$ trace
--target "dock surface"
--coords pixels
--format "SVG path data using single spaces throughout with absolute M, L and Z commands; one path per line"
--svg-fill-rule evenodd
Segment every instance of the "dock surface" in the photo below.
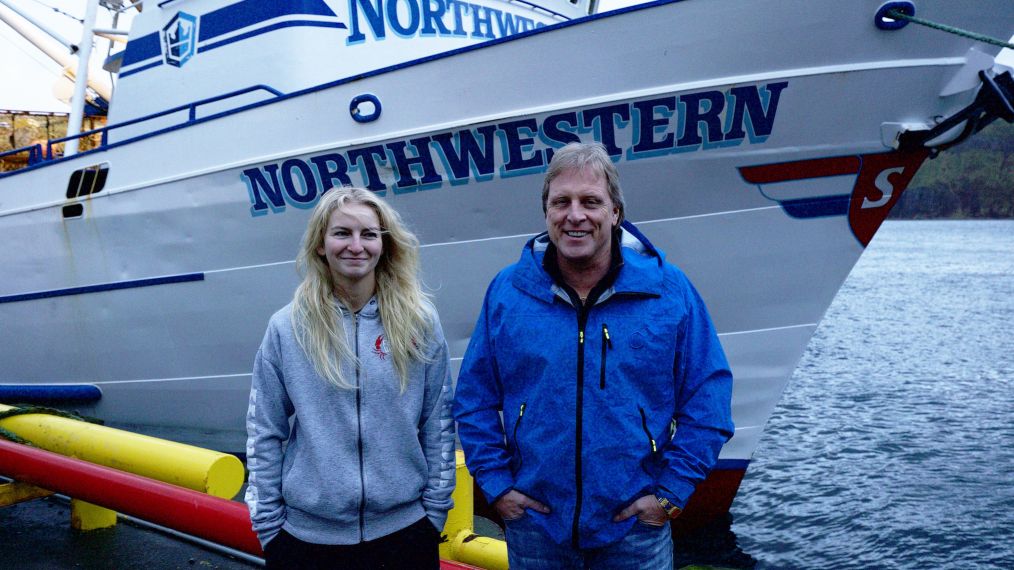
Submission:
M 0 508 L 0 542 L 3 546 L 0 568 L 16 568 L 20 570 L 39 570 L 79 568 L 86 569 L 199 569 L 248 570 L 262 567 L 247 561 L 216 552 L 155 530 L 142 527 L 122 518 L 111 528 L 83 532 L 72 529 L 70 522 L 70 504 L 60 499 L 51 497 Z

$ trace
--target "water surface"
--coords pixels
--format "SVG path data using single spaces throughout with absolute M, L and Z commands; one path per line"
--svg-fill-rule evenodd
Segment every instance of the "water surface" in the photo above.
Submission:
M 1014 569 L 1014 247 L 1014 220 L 996 221 L 892 221 L 885 223 L 848 279 L 820 325 L 768 426 L 732 509 L 741 547 L 761 561 L 757 568 L 991 568 Z

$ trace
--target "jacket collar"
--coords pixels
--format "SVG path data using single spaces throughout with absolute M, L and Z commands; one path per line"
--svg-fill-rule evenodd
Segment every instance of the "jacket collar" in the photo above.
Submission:
M 614 294 L 624 294 L 657 296 L 661 295 L 664 277 L 663 273 L 664 257 L 632 223 L 624 220 L 620 233 L 620 253 L 622 257 L 622 263 L 609 290 L 599 298 L 603 300 Z M 544 267 L 543 260 L 550 243 L 547 231 L 543 232 L 527 242 L 512 278 L 512 284 L 520 290 L 534 297 L 549 303 L 553 303 L 559 288 Z

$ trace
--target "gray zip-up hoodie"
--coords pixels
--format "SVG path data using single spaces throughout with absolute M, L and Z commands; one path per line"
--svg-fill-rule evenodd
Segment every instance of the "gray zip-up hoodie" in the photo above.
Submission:
M 352 544 L 373 540 L 406 527 L 425 516 L 440 530 L 452 505 L 455 470 L 453 421 L 450 414 L 451 391 L 447 344 L 434 312 L 434 334 L 426 342 L 427 363 L 413 362 L 406 391 L 402 394 L 374 297 L 357 315 L 342 311 L 348 341 L 362 363 L 358 373 L 350 362 L 345 370 L 360 389 L 338 389 L 320 376 L 297 342 L 291 324 L 291 303 L 273 315 L 255 360 L 247 421 L 247 461 L 249 479 L 246 497 L 254 529 L 263 547 L 282 529 L 304 541 L 321 544 Z

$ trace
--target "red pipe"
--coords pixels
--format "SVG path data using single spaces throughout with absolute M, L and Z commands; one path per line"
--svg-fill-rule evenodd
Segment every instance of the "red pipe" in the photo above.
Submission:
M 18 481 L 28 483 L 117 511 L 256 556 L 263 557 L 261 546 L 252 530 L 248 510 L 245 504 L 217 497 L 32 447 L 0 439 L 0 473 Z M 441 560 L 441 570 L 471 569 L 476 567 L 461 563 Z
M 245 504 L 228 500 L 28 446 L 0 440 L 0 473 L 19 481 L 29 483 L 217 543 L 255 556 L 264 557 L 258 540 L 252 530 L 248 510 Z

